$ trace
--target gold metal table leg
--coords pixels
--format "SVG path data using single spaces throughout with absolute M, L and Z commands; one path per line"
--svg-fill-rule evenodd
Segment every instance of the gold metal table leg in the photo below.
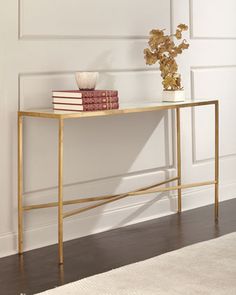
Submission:
M 215 187 L 215 219 L 217 222 L 219 215 L 219 105 L 218 100 L 215 104 L 215 182 L 216 180 Z
M 59 260 L 59 264 L 63 264 L 64 260 L 63 255 L 63 144 L 64 124 L 64 120 L 60 118 L 59 120 L 59 124 L 58 145 L 58 242 Z
M 178 186 L 181 185 L 181 140 L 180 123 L 180 109 L 178 108 L 176 108 L 176 117 L 177 141 L 177 170 L 178 182 Z M 178 189 L 178 212 L 179 214 L 182 210 L 182 190 L 180 189 Z
M 23 118 L 22 116 L 18 114 L 18 253 L 21 254 L 23 253 L 23 203 L 22 205 L 23 199 L 23 150 L 23 139 L 22 141 L 23 135 Z

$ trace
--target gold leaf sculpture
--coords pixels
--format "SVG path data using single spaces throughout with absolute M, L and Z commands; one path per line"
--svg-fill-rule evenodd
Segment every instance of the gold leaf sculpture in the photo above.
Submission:
M 178 40 L 182 40 L 182 32 L 188 30 L 188 26 L 184 24 L 177 25 L 176 33 L 172 35 L 164 35 L 164 30 L 155 29 L 151 30 L 148 45 L 149 43 L 149 48 L 144 49 L 144 56 L 147 65 L 153 65 L 158 61 L 160 65 L 160 69 L 163 80 L 162 85 L 163 83 L 164 90 L 182 90 L 183 88 L 181 85 L 181 77 L 178 71 L 178 66 L 175 59 L 177 55 L 182 54 L 183 50 L 188 49 L 189 45 L 185 39 L 181 43 L 177 45 L 173 42 L 174 36 Z

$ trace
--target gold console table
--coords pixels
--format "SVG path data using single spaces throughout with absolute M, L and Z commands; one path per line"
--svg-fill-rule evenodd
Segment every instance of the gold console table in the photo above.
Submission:
M 162 102 L 148 103 L 150 102 L 127 104 L 121 104 L 119 110 L 111 110 L 91 112 L 73 112 L 53 111 L 52 109 L 36 110 L 22 110 L 18 112 L 18 250 L 19 254 L 23 254 L 23 213 L 30 210 L 54 207 L 58 207 L 58 241 L 59 263 L 63 265 L 63 219 L 73 215 L 78 214 L 97 207 L 128 197 L 145 194 L 175 190 L 178 192 L 178 212 L 181 213 L 181 193 L 182 189 L 197 187 L 202 186 L 214 185 L 215 191 L 215 220 L 218 220 L 219 196 L 219 105 L 218 100 L 190 100 L 176 103 Z M 176 110 L 176 126 L 177 134 L 176 138 L 177 154 L 177 177 L 163 181 L 163 182 L 140 188 L 136 190 L 122 193 L 122 194 L 98 196 L 63 201 L 63 144 L 64 120 L 74 118 L 81 119 L 85 117 L 112 116 L 120 114 L 139 113 L 143 112 L 159 111 L 163 110 Z M 23 201 L 23 117 L 49 118 L 58 120 L 59 127 L 58 142 L 58 200 L 54 202 L 34 205 L 24 206 Z M 184 184 L 182 183 L 181 172 L 180 113 L 181 108 L 202 106 L 213 105 L 215 113 L 215 175 L 214 180 Z M 63 206 L 82 203 L 91 203 L 95 201 L 101 201 L 97 203 L 67 212 L 63 212 Z M 163 187 L 159 187 L 173 181 L 177 182 L 176 186 Z

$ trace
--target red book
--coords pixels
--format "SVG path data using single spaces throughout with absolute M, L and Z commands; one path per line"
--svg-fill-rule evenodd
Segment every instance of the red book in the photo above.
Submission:
M 72 104 L 79 104 L 81 105 L 86 104 L 90 104 L 94 103 L 96 104 L 109 103 L 113 103 L 118 102 L 118 96 L 108 96 L 104 97 L 93 97 L 75 98 L 55 97 L 53 97 L 53 103 L 57 103 Z
M 116 101 L 115 103 L 111 103 L 95 104 L 74 105 L 68 104 L 58 104 L 54 103 L 53 105 L 53 109 L 55 110 L 68 111 L 74 112 L 72 111 L 96 111 L 101 110 L 118 109 L 119 107 L 119 105 Z
M 84 98 L 101 97 L 109 97 L 118 96 L 118 91 L 116 90 L 60 90 L 56 91 L 56 90 L 52 92 L 52 96 L 54 97 L 75 98 Z

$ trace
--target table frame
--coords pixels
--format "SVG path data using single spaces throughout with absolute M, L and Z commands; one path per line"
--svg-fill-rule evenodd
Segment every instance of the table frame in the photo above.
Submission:
M 197 187 L 202 186 L 214 185 L 215 191 L 215 205 L 214 209 L 215 217 L 215 221 L 218 221 L 219 211 L 219 105 L 218 100 L 209 100 L 205 101 L 194 101 L 178 104 L 135 108 L 94 112 L 74 113 L 64 113 L 60 114 L 51 112 L 43 112 L 39 110 L 29 111 L 19 111 L 18 114 L 18 253 L 23 254 L 23 213 L 30 210 L 54 207 L 58 207 L 58 242 L 59 264 L 64 264 L 63 249 L 63 219 L 92 209 L 128 197 L 139 195 L 176 190 L 178 193 L 178 213 L 182 212 L 182 189 Z M 120 194 L 99 196 L 86 198 L 81 198 L 74 200 L 69 200 L 63 201 L 63 162 L 64 128 L 64 119 L 112 115 L 130 113 L 164 110 L 168 110 L 172 109 L 176 111 L 176 130 L 177 168 L 177 176 L 159 183 L 144 187 L 131 191 Z M 50 118 L 58 120 L 58 201 L 54 202 L 41 204 L 24 206 L 23 201 L 23 117 L 27 117 Z M 186 184 L 182 184 L 181 161 L 181 143 L 180 112 L 181 108 L 203 106 L 205 105 L 214 105 L 215 109 L 215 175 L 214 180 L 210 181 L 198 182 Z M 63 206 L 84 203 L 91 203 L 95 201 L 101 201 L 101 202 L 63 213 Z M 165 184 L 169 183 L 177 180 L 177 185 L 166 187 L 159 187 Z

